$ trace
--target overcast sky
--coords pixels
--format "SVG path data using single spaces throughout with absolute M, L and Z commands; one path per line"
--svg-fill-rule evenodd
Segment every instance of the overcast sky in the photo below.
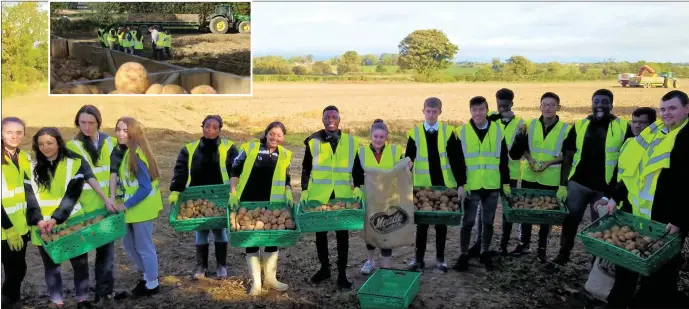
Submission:
M 610 58 L 620 61 L 632 61 L 641 60 L 669 62 L 689 62 L 689 3 L 545 3 L 541 2 L 521 3 L 369 3 L 361 2 L 339 3 L 279 3 L 253 2 L 252 7 L 252 47 L 255 56 L 270 54 L 293 55 L 314 54 L 318 59 L 341 54 L 347 50 L 355 50 L 361 53 L 397 53 L 397 44 L 408 34 L 417 29 L 435 28 L 444 31 L 453 43 L 460 46 L 456 61 L 490 61 L 492 57 L 507 58 L 513 55 L 522 55 L 539 62 L 552 61 L 574 62 L 579 61 L 598 61 Z

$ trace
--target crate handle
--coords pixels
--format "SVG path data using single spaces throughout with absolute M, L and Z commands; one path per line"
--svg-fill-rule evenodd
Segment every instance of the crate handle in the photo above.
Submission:
M 399 271 L 395 271 L 394 274 L 400 276 L 406 276 L 409 275 L 405 272 Z

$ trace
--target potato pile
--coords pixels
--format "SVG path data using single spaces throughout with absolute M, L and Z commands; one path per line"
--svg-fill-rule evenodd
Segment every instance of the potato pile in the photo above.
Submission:
M 70 227 L 67 227 L 63 225 L 57 227 L 51 232 L 45 233 L 41 233 L 41 238 L 46 244 L 51 242 L 56 241 L 63 237 L 71 234 L 74 232 L 84 229 L 84 228 L 97 223 L 105 218 L 104 216 L 98 216 L 91 219 L 85 221 L 85 222 L 74 225 Z
M 148 77 L 148 73 L 144 66 L 137 62 L 128 62 L 121 65 L 114 76 L 115 80 L 115 89 L 107 94 L 191 94 L 217 94 L 217 91 L 212 87 L 208 85 L 201 85 L 194 87 L 190 92 L 178 85 L 172 84 L 164 85 L 151 83 Z M 112 74 L 105 72 L 101 73 L 98 67 L 92 66 L 82 68 L 79 61 L 74 59 L 69 59 L 58 64 L 54 65 L 54 69 L 62 82 L 57 83 L 51 93 L 56 94 L 104 94 L 103 90 L 94 85 L 69 85 L 65 83 L 71 82 L 88 81 L 92 79 L 105 78 L 113 78 Z M 84 77 L 78 78 L 83 75 Z
M 592 237 L 611 244 L 623 249 L 625 249 L 642 258 L 647 258 L 660 249 L 665 244 L 661 241 L 656 242 L 649 246 L 649 245 L 653 240 L 651 237 L 643 236 L 636 232 L 629 226 L 623 226 L 613 225 L 612 227 L 601 232 L 591 232 L 587 233 L 587 236 Z
M 72 58 L 51 58 L 51 70 L 60 82 L 69 83 L 67 82 L 86 81 L 112 77 L 112 75 L 106 72 L 102 72 L 98 66 L 91 65 L 87 62 Z
M 458 211 L 461 203 L 458 199 L 457 191 L 449 188 L 444 190 L 433 190 L 429 187 L 424 189 L 414 189 L 414 197 L 413 202 L 417 211 L 443 211 L 447 212 Z
M 361 204 L 358 202 L 351 202 L 337 201 L 334 203 L 328 203 L 323 205 L 310 208 L 304 208 L 304 212 L 312 212 L 329 211 L 333 211 L 349 209 L 361 209 Z
M 290 210 L 286 208 L 281 210 L 278 209 L 272 210 L 265 208 L 256 208 L 252 210 L 248 210 L 243 207 L 236 212 L 230 213 L 230 223 L 231 231 L 250 231 L 273 230 L 292 230 L 296 229 L 296 225 L 291 216 Z
M 510 201 L 512 208 L 530 209 L 543 210 L 557 210 L 559 207 L 557 199 L 555 197 L 545 196 L 513 196 Z
M 177 216 L 177 220 L 184 220 L 197 218 L 212 217 L 218 217 L 225 216 L 225 208 L 217 206 L 212 202 L 206 199 L 200 199 L 196 200 L 189 200 L 181 204 L 180 207 L 179 212 Z

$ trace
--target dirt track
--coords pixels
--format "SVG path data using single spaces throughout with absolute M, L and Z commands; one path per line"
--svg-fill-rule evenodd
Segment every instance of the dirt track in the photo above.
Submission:
M 72 126 L 74 114 L 82 104 L 96 104 L 104 115 L 104 130 L 109 134 L 118 116 L 127 115 L 140 119 L 144 124 L 162 173 L 161 187 L 166 198 L 174 160 L 184 143 L 198 138 L 200 122 L 205 114 L 218 113 L 225 119 L 224 135 L 235 140 L 244 140 L 274 119 L 284 120 L 290 134 L 312 131 L 319 127 L 320 110 L 327 104 L 337 104 L 342 111 L 344 127 L 356 131 L 365 130 L 374 118 L 383 116 L 401 129 L 403 125 L 419 121 L 422 99 L 434 95 L 445 101 L 442 118 L 462 121 L 468 119 L 468 97 L 480 94 L 489 98 L 502 84 L 403 85 L 376 85 L 256 84 L 254 98 L 130 98 L 100 98 L 96 101 L 82 97 L 59 98 L 46 96 L 47 89 L 39 89 L 36 94 L 3 100 L 3 116 L 18 116 L 26 120 L 30 128 L 26 140 L 41 126 L 58 126 L 67 138 L 76 133 Z M 157 221 L 154 237 L 159 255 L 162 293 L 149 299 L 122 301 L 117 308 L 356 308 L 358 303 L 356 292 L 336 292 L 334 280 L 315 287 L 303 281 L 318 268 L 313 234 L 304 234 L 296 246 L 282 250 L 277 277 L 291 286 L 287 293 L 271 293 L 255 302 L 246 296 L 248 278 L 242 250 L 233 248 L 229 253 L 231 279 L 220 281 L 212 279 L 196 282 L 191 279 L 194 266 L 193 233 L 175 233 L 167 224 L 168 205 Z M 585 284 L 590 257 L 577 241 L 572 262 L 559 273 L 546 272 L 533 256 L 498 259 L 496 272 L 486 273 L 474 259 L 469 272 L 461 274 L 452 271 L 445 276 L 433 274 L 430 270 L 423 274 L 420 292 L 410 308 L 543 308 L 584 307 L 578 292 Z M 516 110 L 519 115 L 530 117 L 537 115 L 536 103 L 542 92 L 554 90 L 563 97 L 563 118 L 569 120 L 583 116 L 590 107 L 590 94 L 597 88 L 611 86 L 604 83 L 583 83 L 579 84 L 518 84 L 508 85 L 517 93 Z M 47 302 L 42 265 L 36 249 L 31 247 L 28 252 L 29 271 L 22 292 L 28 308 L 43 308 Z M 615 110 L 627 116 L 633 107 L 639 105 L 654 106 L 665 91 L 660 89 L 631 89 L 613 88 L 615 95 Z M 350 234 L 349 276 L 358 289 L 367 279 L 358 272 L 365 258 L 364 244 L 358 231 Z M 116 260 L 116 290 L 130 289 L 138 277 L 118 241 Z M 298 199 L 301 160 L 303 155 L 301 146 L 288 145 L 295 153 L 292 172 L 293 185 Z M 457 227 L 449 230 L 446 254 L 447 260 L 451 266 L 459 254 Z M 395 267 L 404 267 L 413 257 L 413 247 L 395 248 L 393 260 Z M 63 280 L 67 299 L 73 298 L 71 267 L 65 263 Z M 430 229 L 426 262 L 432 267 L 435 254 L 434 230 Z M 550 240 L 549 255 L 555 255 L 559 242 L 559 230 L 555 230 Z M 333 235 L 329 238 L 332 265 L 336 261 L 335 240 Z M 501 223 L 497 214 L 493 247 L 497 247 Z M 215 271 L 214 257 L 211 253 L 211 272 Z M 686 292 L 688 286 L 685 271 L 683 285 Z M 510 246 L 516 243 L 516 228 Z

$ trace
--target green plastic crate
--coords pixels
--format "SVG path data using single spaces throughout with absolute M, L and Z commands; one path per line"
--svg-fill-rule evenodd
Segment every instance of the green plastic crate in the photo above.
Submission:
M 330 200 L 330 203 L 335 203 L 339 201 L 345 202 L 360 202 L 362 207 L 359 209 L 350 209 L 331 211 L 324 211 L 304 212 L 304 208 L 311 208 L 322 205 L 319 201 L 308 201 L 299 203 L 298 207 L 297 215 L 301 228 L 302 233 L 309 232 L 321 232 L 345 230 L 352 231 L 362 230 L 364 226 L 364 222 L 366 214 L 365 206 L 365 202 L 361 201 L 356 198 L 348 198 L 344 199 L 336 199 Z
M 417 224 L 440 225 L 456 226 L 461 224 L 461 220 L 463 215 L 463 201 L 460 208 L 459 211 L 443 212 L 445 211 L 422 211 L 418 210 L 414 212 L 414 223 Z M 429 187 L 433 190 L 444 190 L 449 189 L 446 187 L 438 186 Z M 427 187 L 416 186 L 414 189 L 423 189 Z
M 617 211 L 612 215 L 607 215 L 602 217 L 588 225 L 578 236 L 587 251 L 593 255 L 609 261 L 613 263 L 643 275 L 648 276 L 656 271 L 675 256 L 680 254 L 681 246 L 680 239 L 677 234 L 673 235 L 668 235 L 664 240 L 664 246 L 647 258 L 643 258 L 628 251 L 606 242 L 586 235 L 588 233 L 602 231 L 609 228 L 616 223 L 619 226 L 626 225 L 630 226 L 636 232 L 642 235 L 657 239 L 665 233 L 666 225 L 661 223 L 638 217 L 623 211 Z
M 180 195 L 177 203 L 171 205 L 171 209 L 168 220 L 171 227 L 178 232 L 186 232 L 227 228 L 227 210 L 229 202 L 230 190 L 230 186 L 225 184 L 220 185 L 213 185 L 188 187 Z M 217 217 L 198 218 L 182 220 L 176 220 L 179 213 L 179 205 L 189 200 L 197 200 L 199 199 L 206 199 L 214 203 L 215 205 L 226 209 L 226 215 Z
M 411 303 L 416 296 L 419 290 L 421 273 L 406 271 L 387 269 L 377 269 L 374 273 L 357 292 L 361 309 L 397 309 L 408 308 Z
M 46 244 L 40 237 L 40 231 L 36 228 L 34 232 L 40 241 L 42 246 L 53 261 L 57 264 L 89 252 L 93 250 L 123 237 L 126 231 L 124 213 L 110 213 L 105 209 L 100 209 L 95 211 L 72 217 L 58 227 L 54 228 L 53 232 L 58 232 L 63 229 L 72 227 L 78 224 L 84 224 L 85 221 L 92 219 L 98 216 L 104 216 L 104 218 L 96 223 Z
M 243 248 L 250 247 L 261 247 L 268 246 L 287 247 L 296 245 L 301 233 L 299 222 L 296 216 L 296 208 L 289 205 L 283 202 L 278 203 L 264 202 L 240 202 L 239 208 L 245 208 L 251 210 L 260 207 L 267 208 L 271 210 L 289 208 L 296 227 L 296 230 L 240 231 L 230 231 L 230 245 L 233 247 Z M 226 224 L 229 228 L 230 225 L 228 216 Z
M 562 225 L 563 222 L 568 213 L 567 208 L 562 202 L 558 201 L 559 210 L 545 210 L 531 209 L 513 208 L 510 202 L 503 196 L 501 198 L 501 204 L 503 207 L 503 212 L 508 222 L 516 223 L 535 224 Z M 534 197 L 545 196 L 556 197 L 557 192 L 552 190 L 522 189 L 524 188 L 515 188 L 511 189 L 511 196 L 525 196 Z

